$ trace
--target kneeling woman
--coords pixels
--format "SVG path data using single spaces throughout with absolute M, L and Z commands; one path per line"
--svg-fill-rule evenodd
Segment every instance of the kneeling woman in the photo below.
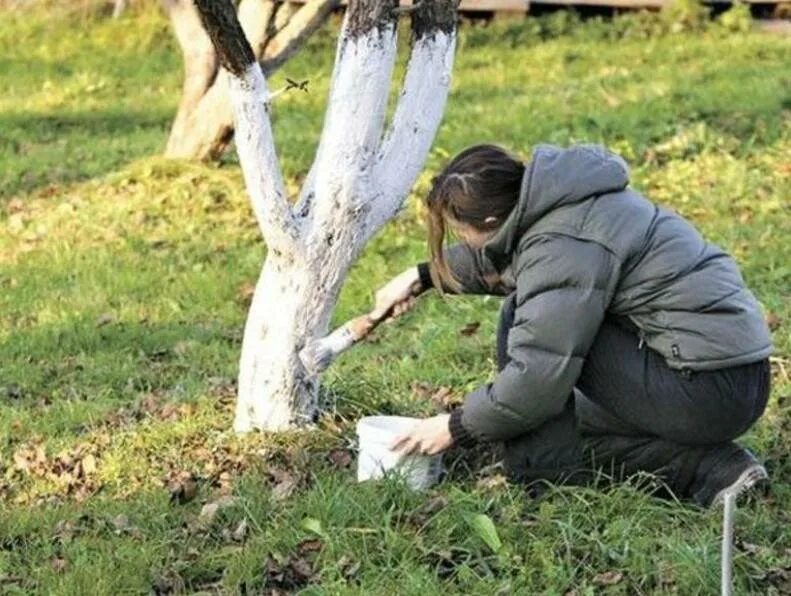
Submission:
M 405 271 L 377 292 L 377 311 L 403 310 L 414 296 L 433 286 L 444 292 L 504 295 L 497 337 L 497 377 L 465 398 L 463 405 L 449 414 L 426 419 L 393 445 L 403 452 L 437 453 L 455 444 L 467 447 L 477 441 L 503 441 L 505 466 L 514 479 L 586 482 L 597 469 L 619 476 L 645 471 L 657 474 L 677 496 L 691 498 L 705 506 L 720 502 L 726 490 L 741 491 L 767 479 L 765 470 L 748 451 L 733 442 L 763 414 L 769 393 L 771 339 L 761 311 L 732 258 L 707 241 L 682 217 L 658 207 L 630 188 L 625 161 L 601 147 L 586 145 L 564 149 L 539 145 L 526 165 L 497 146 L 483 145 L 464 150 L 436 177 L 428 199 L 430 261 Z M 443 250 L 448 228 L 463 241 Z

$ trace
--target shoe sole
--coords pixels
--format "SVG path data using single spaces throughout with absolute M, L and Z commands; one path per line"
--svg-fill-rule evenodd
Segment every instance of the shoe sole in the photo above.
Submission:
M 718 506 L 722 504 L 727 494 L 732 493 L 737 497 L 747 491 L 754 487 L 761 482 L 768 480 L 768 475 L 764 467 L 759 464 L 751 466 L 747 469 L 731 484 L 717 493 L 711 503 L 712 507 Z

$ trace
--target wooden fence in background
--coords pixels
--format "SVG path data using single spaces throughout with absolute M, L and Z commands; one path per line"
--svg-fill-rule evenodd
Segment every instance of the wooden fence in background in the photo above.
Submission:
M 660 8 L 673 0 L 460 0 L 460 11 L 470 13 L 482 12 L 493 13 L 528 13 L 531 5 L 557 5 L 580 6 L 596 6 L 618 8 Z M 775 4 L 779 0 L 742 0 L 749 3 L 762 4 Z M 733 0 L 707 0 L 711 4 L 731 4 Z M 401 0 L 401 6 L 412 6 L 413 0 Z M 307 0 L 288 0 L 293 3 L 302 4 Z

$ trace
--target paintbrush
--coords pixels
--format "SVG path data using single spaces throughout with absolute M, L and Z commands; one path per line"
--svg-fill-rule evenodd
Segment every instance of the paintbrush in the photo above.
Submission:
M 325 337 L 308 341 L 299 354 L 300 359 L 308 372 L 312 374 L 318 374 L 326 370 L 339 355 L 363 339 L 384 320 L 388 319 L 393 309 L 380 313 L 372 312 L 350 320 Z

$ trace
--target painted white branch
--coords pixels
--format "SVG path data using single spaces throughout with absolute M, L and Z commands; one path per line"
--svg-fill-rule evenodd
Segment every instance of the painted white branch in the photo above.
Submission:
M 455 31 L 450 32 L 436 31 L 431 35 L 422 37 L 414 43 L 403 87 L 390 130 L 380 152 L 374 171 L 376 185 L 383 196 L 375 201 L 375 207 L 370 213 L 368 227 L 369 233 L 374 233 L 399 211 L 424 164 L 442 117 L 450 86 L 456 38 Z
M 285 188 L 275 149 L 268 113 L 268 92 L 265 79 L 259 65 L 253 62 L 240 77 L 230 76 L 230 97 L 233 108 L 236 133 L 236 146 L 246 185 L 259 225 L 270 250 L 293 253 L 299 246 L 299 229 L 287 200 Z
M 380 144 L 394 62 L 397 54 L 397 36 L 394 22 L 362 33 L 350 32 L 348 13 L 339 43 L 326 117 L 312 175 L 307 190 L 314 195 L 315 210 L 312 231 L 321 234 L 325 227 L 338 216 L 339 204 L 360 206 L 366 201 L 371 184 L 371 170 Z

